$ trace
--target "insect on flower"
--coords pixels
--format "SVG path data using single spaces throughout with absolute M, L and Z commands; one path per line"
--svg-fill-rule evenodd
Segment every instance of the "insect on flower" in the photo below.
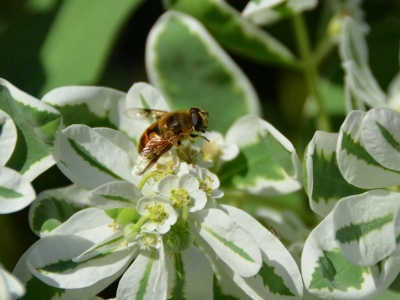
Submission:
M 183 141 L 189 138 L 196 138 L 200 137 L 209 142 L 207 138 L 201 135 L 193 133 L 195 131 L 205 133 L 208 126 L 208 112 L 204 111 L 198 107 L 193 107 L 188 110 L 180 110 L 172 112 L 158 110 L 139 108 L 131 108 L 126 110 L 127 116 L 137 119 L 144 119 L 150 116 L 154 117 L 156 121 L 147 128 L 143 133 L 138 144 L 138 150 L 139 156 L 134 166 L 133 171 L 133 175 L 142 175 L 164 154 L 176 145 L 192 162 L 190 155 L 181 147 Z

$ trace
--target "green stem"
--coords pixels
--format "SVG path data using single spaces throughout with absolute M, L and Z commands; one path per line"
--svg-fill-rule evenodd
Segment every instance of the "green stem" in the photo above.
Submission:
M 317 128 L 326 131 L 331 131 L 331 123 L 329 117 L 325 111 L 323 105 L 321 94 L 318 85 L 317 64 L 313 60 L 312 53 L 310 47 L 310 42 L 304 19 L 302 14 L 294 14 L 292 19 L 297 45 L 303 64 L 303 71 L 306 78 L 307 83 L 310 95 L 318 105 L 318 109 L 316 118 Z
M 188 218 L 189 214 L 189 210 L 187 206 L 185 204 L 182 209 L 182 213 L 181 217 L 179 221 L 179 226 L 184 226 Z
M 138 185 L 138 189 L 141 190 L 147 181 L 149 179 L 154 176 L 155 171 L 151 171 L 153 172 L 150 172 L 143 176 L 141 180 Z

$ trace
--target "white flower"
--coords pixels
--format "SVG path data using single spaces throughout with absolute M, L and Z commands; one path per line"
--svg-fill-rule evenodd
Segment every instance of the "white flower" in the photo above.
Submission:
M 171 226 L 176 223 L 178 215 L 177 213 L 171 205 L 169 201 L 163 198 L 158 196 L 151 197 L 153 198 L 147 197 L 141 198 L 138 203 L 137 208 L 138 213 L 148 218 L 148 222 L 144 225 L 147 231 L 157 230 L 158 233 L 162 234 L 168 232 Z
M 168 198 L 176 209 L 181 210 L 186 206 L 190 212 L 192 212 L 203 209 L 207 202 L 206 193 L 200 189 L 200 185 L 198 180 L 193 176 L 189 174 L 185 174 L 180 177 L 172 175 L 168 175 L 161 180 L 158 187 L 161 196 Z

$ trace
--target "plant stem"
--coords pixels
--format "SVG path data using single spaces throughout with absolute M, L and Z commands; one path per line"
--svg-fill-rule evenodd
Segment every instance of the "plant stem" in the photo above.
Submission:
M 297 46 L 302 60 L 302 67 L 307 83 L 310 95 L 315 102 L 318 106 L 317 114 L 315 117 L 317 129 L 318 129 L 330 132 L 331 130 L 331 123 L 329 117 L 324 109 L 321 93 L 318 86 L 317 66 L 313 59 L 310 47 L 310 43 L 309 38 L 304 19 L 302 14 L 295 14 L 292 18 L 293 26 L 295 34 Z

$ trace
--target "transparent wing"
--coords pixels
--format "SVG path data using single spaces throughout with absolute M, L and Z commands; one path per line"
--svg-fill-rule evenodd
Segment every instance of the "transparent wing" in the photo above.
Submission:
M 140 176 L 140 175 L 144 174 L 147 170 L 152 167 L 156 161 L 165 153 L 169 151 L 174 145 L 174 143 L 178 140 L 179 136 L 173 136 L 168 139 L 163 139 L 159 137 L 151 139 L 147 144 L 140 154 L 136 162 L 132 171 L 134 175 Z
M 152 117 L 156 120 L 158 120 L 166 114 L 170 112 L 167 111 L 150 109 L 142 108 L 129 108 L 125 110 L 125 114 L 129 117 L 138 120 L 148 120 Z

